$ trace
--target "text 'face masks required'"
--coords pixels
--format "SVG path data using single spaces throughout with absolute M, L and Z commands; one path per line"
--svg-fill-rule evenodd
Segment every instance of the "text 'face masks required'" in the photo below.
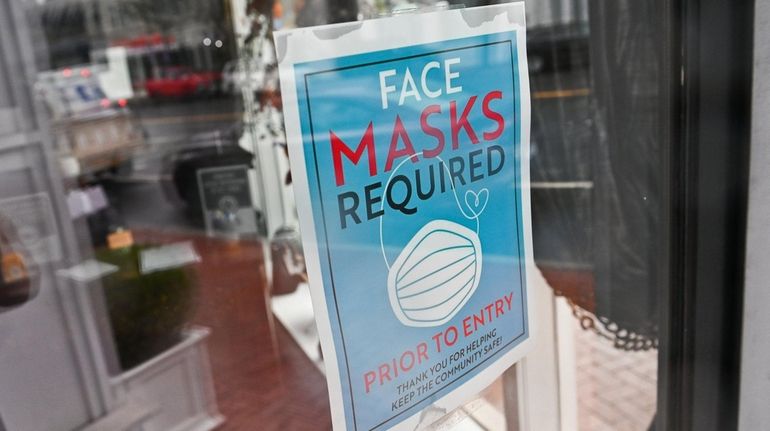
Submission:
M 334 422 L 350 429 L 381 429 L 419 420 L 419 412 L 451 395 L 488 369 L 501 369 L 500 359 L 513 360 L 512 352 L 529 338 L 527 280 L 529 216 L 523 192 L 523 146 L 528 135 L 528 90 L 523 61 L 523 26 L 502 25 L 500 31 L 303 62 L 281 66 L 282 79 L 292 79 L 282 90 L 293 89 L 299 125 L 286 118 L 290 136 L 301 137 L 301 142 L 290 143 L 293 169 L 303 169 L 297 185 L 298 200 L 307 193 L 310 208 L 299 205 L 305 253 L 317 262 L 318 272 L 309 274 L 316 312 L 325 314 L 318 324 L 327 357 L 333 353 L 330 387 L 333 405 L 340 400 L 343 408 Z M 365 23 L 381 26 L 396 18 Z M 422 19 L 438 19 L 438 14 L 428 14 Z

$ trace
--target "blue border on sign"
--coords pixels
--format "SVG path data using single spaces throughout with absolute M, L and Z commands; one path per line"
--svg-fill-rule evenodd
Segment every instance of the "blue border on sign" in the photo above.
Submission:
M 520 153 L 521 149 L 520 108 L 520 76 L 517 66 L 516 31 L 510 31 L 476 36 L 427 44 L 416 45 L 316 61 L 295 64 L 295 77 L 297 85 L 297 97 L 301 115 L 303 146 L 306 146 L 305 137 L 310 135 L 313 152 L 313 169 L 319 201 L 324 233 L 324 246 L 328 268 L 328 273 L 332 296 L 334 300 L 334 314 L 337 320 L 329 319 L 341 336 L 334 342 L 342 349 L 337 349 L 338 361 L 343 358 L 345 378 L 341 377 L 347 384 L 343 391 L 349 399 L 351 413 L 353 429 L 358 430 L 350 370 L 342 321 L 339 311 L 328 237 L 326 217 L 316 150 L 315 135 L 313 128 L 308 79 L 315 75 L 432 55 L 505 43 L 509 44 L 512 73 L 514 78 L 514 120 L 515 151 L 514 176 L 517 182 L 515 189 L 516 230 L 519 250 L 525 250 L 524 239 L 522 234 L 523 216 L 521 197 L 521 188 Z M 478 368 L 495 360 L 513 348 L 512 344 L 529 334 L 527 300 L 527 292 L 525 288 L 526 259 L 519 260 L 520 285 L 520 294 L 522 298 L 522 333 L 502 346 L 494 353 L 445 385 L 410 406 L 370 428 L 369 431 L 378 429 L 415 408 L 422 407 L 441 391 L 458 389 L 455 383 Z M 399 55 L 406 51 L 420 49 L 420 54 L 404 55 L 377 61 L 365 61 L 371 56 Z M 453 48 L 446 48 L 447 43 L 458 44 Z M 469 45 L 462 44 L 472 40 L 477 42 Z M 479 39 L 489 40 L 483 43 L 478 43 Z M 431 47 L 442 48 L 431 51 Z M 305 167 L 310 172 L 310 166 Z M 323 251 L 319 244 L 319 251 Z

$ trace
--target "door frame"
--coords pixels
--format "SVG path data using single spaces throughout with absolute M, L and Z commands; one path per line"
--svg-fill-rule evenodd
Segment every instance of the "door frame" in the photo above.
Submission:
M 663 76 L 676 77 L 664 91 L 670 103 L 662 112 L 663 130 L 668 132 L 666 162 L 663 172 L 667 180 L 669 229 L 660 240 L 669 247 L 661 263 L 668 268 L 668 289 L 662 289 L 659 363 L 657 428 L 663 430 L 737 430 L 743 302 L 743 286 L 750 141 L 754 6 L 752 1 L 725 2 L 717 0 L 663 0 L 661 11 L 664 22 L 666 46 Z
M 726 2 L 719 0 L 656 0 L 662 31 L 660 35 L 660 111 L 662 163 L 658 170 L 663 191 L 661 222 L 665 226 L 657 240 L 662 246 L 658 256 L 660 295 L 657 413 L 652 430 L 738 430 L 738 419 L 743 303 L 743 290 L 748 198 L 750 149 L 754 11 L 753 1 Z M 524 360 L 506 374 L 506 384 L 517 386 L 517 390 L 507 390 L 507 411 L 510 429 L 565 429 L 560 407 L 564 389 L 575 390 L 569 384 L 561 386 L 557 357 L 535 367 Z M 548 404 L 557 420 L 542 417 L 543 412 L 536 404 Z M 556 356 L 554 339 L 540 357 Z M 544 294 L 543 308 L 557 309 Z M 531 389 L 535 382 L 540 391 L 535 399 Z

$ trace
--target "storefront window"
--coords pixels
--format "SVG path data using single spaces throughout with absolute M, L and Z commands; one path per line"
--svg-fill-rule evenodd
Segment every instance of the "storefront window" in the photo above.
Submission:
M 313 313 L 289 159 L 273 31 L 485 4 L 471 3 L 328 0 L 197 0 L 193 1 L 113 0 L 0 0 L 0 28 L 4 35 L 0 66 L 0 248 L 4 278 L 0 288 L 0 388 L 0 414 L 0 430 L 142 429 L 303 430 L 332 428 L 323 357 Z M 661 90 L 673 77 L 661 75 L 662 29 L 653 1 L 554 0 L 526 2 L 528 68 L 531 98 L 531 188 L 534 255 L 545 289 L 538 294 L 538 344 L 531 356 L 453 412 L 426 412 L 425 429 L 648 430 L 655 426 L 657 393 L 659 298 L 669 284 L 660 262 L 665 225 L 662 162 Z

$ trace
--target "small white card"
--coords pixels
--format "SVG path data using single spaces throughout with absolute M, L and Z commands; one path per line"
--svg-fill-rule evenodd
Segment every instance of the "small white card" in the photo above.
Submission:
M 140 269 L 143 274 L 173 268 L 180 267 L 199 262 L 201 259 L 190 241 L 166 245 L 141 251 L 140 256 Z
M 118 271 L 118 267 L 114 265 L 109 264 L 92 259 L 89 259 L 69 268 L 58 270 L 57 275 L 61 277 L 83 283 L 91 282 Z

